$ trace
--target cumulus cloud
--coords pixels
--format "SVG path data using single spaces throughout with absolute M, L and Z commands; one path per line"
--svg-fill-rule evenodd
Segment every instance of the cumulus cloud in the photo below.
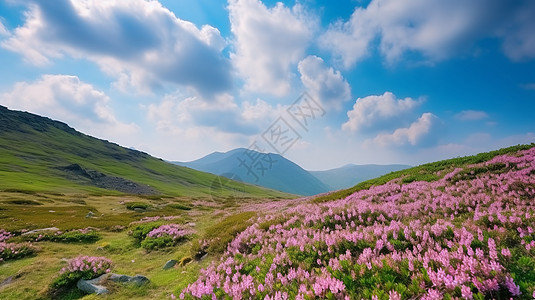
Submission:
M 22 82 L 16 83 L 11 92 L 0 94 L 0 102 L 11 109 L 27 111 L 62 121 L 85 133 L 109 139 L 118 135 L 132 134 L 138 131 L 138 127 L 134 124 L 123 123 L 117 119 L 114 112 L 110 106 L 110 98 L 103 92 L 96 89 L 91 85 L 83 82 L 76 76 L 62 75 L 43 75 L 40 79 L 32 83 Z
M 488 114 L 487 113 L 483 111 L 471 110 L 464 110 L 455 115 L 455 117 L 461 120 L 467 121 L 471 121 L 480 120 L 488 118 Z
M 407 128 L 398 128 L 392 133 L 382 133 L 376 136 L 373 140 L 374 143 L 384 147 L 389 146 L 400 146 L 409 145 L 414 146 L 422 144 L 428 139 L 435 128 L 437 127 L 439 119 L 433 113 L 425 113 Z
M 349 84 L 343 77 L 339 71 L 336 71 L 331 67 L 326 66 L 324 61 L 322 58 L 315 56 L 308 56 L 308 57 L 300 61 L 298 65 L 298 69 L 301 75 L 301 80 L 304 85 L 310 92 L 312 96 L 328 107 L 332 107 L 336 109 L 341 109 L 342 103 L 350 99 L 351 95 L 351 89 Z
M 231 134 L 252 135 L 258 133 L 270 124 L 283 109 L 281 106 L 273 107 L 261 99 L 257 99 L 255 103 L 243 102 L 241 106 L 234 102 L 234 98 L 228 94 L 224 94 L 209 102 L 199 97 L 189 97 L 185 99 L 175 95 L 168 95 L 158 104 L 152 104 L 147 107 L 148 119 L 156 123 L 158 129 L 162 131 L 173 132 L 178 132 L 196 127 L 200 127 L 211 128 L 218 131 Z
M 410 115 L 412 111 L 424 101 L 422 98 L 416 100 L 411 98 L 399 99 L 391 92 L 386 92 L 382 95 L 373 95 L 362 98 L 358 98 L 355 103 L 352 110 L 347 111 L 348 121 L 342 125 L 342 129 L 352 131 L 356 131 L 367 130 L 372 131 L 389 127 L 398 123 L 403 118 Z
M 366 56 L 377 40 L 380 51 L 390 63 L 399 59 L 403 54 L 412 52 L 420 54 L 426 61 L 438 61 L 463 51 L 468 51 L 480 39 L 490 37 L 499 37 L 503 39 L 504 52 L 509 57 L 516 60 L 535 57 L 535 38 L 531 33 L 535 23 L 532 17 L 535 12 L 535 5 L 533 1 L 514 1 L 502 0 L 494 1 L 476 0 L 467 2 L 462 0 L 447 1 L 435 0 L 373 0 L 365 7 L 357 7 L 348 21 L 333 24 L 320 39 L 320 45 L 332 51 L 342 62 L 345 67 L 350 67 Z
M 302 6 L 298 4 L 290 8 L 279 2 L 273 8 L 267 8 L 260 0 L 229 0 L 228 5 L 231 30 L 234 36 L 233 46 L 235 51 L 231 53 L 231 59 L 241 77 L 245 80 L 246 89 L 278 96 L 284 96 L 289 92 L 293 75 L 291 68 L 299 62 L 311 42 L 316 24 L 315 18 L 307 14 Z
M 125 88 L 133 87 L 140 91 L 148 91 L 165 83 L 171 83 L 193 88 L 204 95 L 210 95 L 228 90 L 232 84 L 230 62 L 221 52 L 226 43 L 216 28 L 207 25 L 197 28 L 194 24 L 180 19 L 156 1 L 131 0 L 133 1 L 62 0 L 52 1 L 40 0 L 29 1 L 25 23 L 14 30 L 13 35 L 2 43 L 3 48 L 20 53 L 29 62 L 38 65 L 48 64 L 52 59 L 60 57 L 66 54 L 78 58 L 84 58 L 97 63 L 107 73 L 118 78 L 117 86 Z
M 2 20 L 0 17 L 0 36 L 5 36 L 9 35 L 9 31 L 7 30 L 2 22 Z

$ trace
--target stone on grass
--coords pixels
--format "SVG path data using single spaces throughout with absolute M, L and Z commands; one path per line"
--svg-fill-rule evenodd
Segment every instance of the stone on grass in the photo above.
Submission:
M 150 283 L 150 281 L 148 278 L 142 275 L 129 276 L 120 274 L 111 273 L 109 274 L 104 274 L 96 278 L 89 280 L 80 279 L 77 283 L 77 287 L 82 291 L 88 294 L 95 294 L 99 295 L 101 294 L 105 294 L 109 292 L 105 285 L 106 281 L 110 281 L 122 283 L 128 283 L 133 284 L 139 286 Z
M 177 262 L 178 261 L 173 259 L 168 261 L 164 264 L 163 269 L 166 270 L 172 268 L 176 265 Z
M 56 227 L 48 227 L 50 228 L 45 228 L 32 230 L 21 234 L 22 235 L 28 235 L 40 232 L 47 231 L 59 231 L 60 229 Z
M 149 283 L 150 281 L 146 276 L 140 275 L 131 276 L 111 273 L 108 279 L 109 280 L 116 282 L 125 283 L 130 283 L 139 286 Z
M 90 280 L 80 279 L 77 283 L 77 288 L 82 291 L 88 294 L 95 294 L 99 295 L 102 294 L 106 294 L 109 292 L 107 288 L 102 285 L 101 284 L 103 276 L 107 276 L 105 274 L 98 277 Z

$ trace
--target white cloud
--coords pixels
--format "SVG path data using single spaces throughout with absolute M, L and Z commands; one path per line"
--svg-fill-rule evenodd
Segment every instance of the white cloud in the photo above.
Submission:
M 316 20 L 307 14 L 302 6 L 297 4 L 292 8 L 285 7 L 281 2 L 277 3 L 273 8 L 267 8 L 260 0 L 229 0 L 228 8 L 232 32 L 234 36 L 234 51 L 231 55 L 231 60 L 241 76 L 246 81 L 246 89 L 278 96 L 284 96 L 290 91 L 293 74 L 292 68 L 304 55 L 306 49 L 311 42 L 316 24 Z
M 483 111 L 471 110 L 464 110 L 455 115 L 455 117 L 461 120 L 468 121 L 472 121 L 485 119 L 489 117 L 487 113 Z
M 419 145 L 425 141 L 429 136 L 438 123 L 438 119 L 433 113 L 424 113 L 419 119 L 406 128 L 398 128 L 392 134 L 382 133 L 376 136 L 373 140 L 374 143 L 385 147 L 393 145 L 397 146 L 410 145 L 414 146 Z
M 351 89 L 349 84 L 343 77 L 339 71 L 335 71 L 332 67 L 327 67 L 322 58 L 315 56 L 308 56 L 308 57 L 300 61 L 298 65 L 298 69 L 301 74 L 301 80 L 304 85 L 310 92 L 312 96 L 328 107 L 332 107 L 336 109 L 340 109 L 343 103 L 351 98 Z
M 0 19 L 0 36 L 8 36 L 9 34 L 9 32 L 5 27 L 3 23 L 1 17 Z
M 191 129 L 197 127 L 213 128 L 216 131 L 239 135 L 250 136 L 258 133 L 269 125 L 283 110 L 282 106 L 273 107 L 261 99 L 257 99 L 255 103 L 243 102 L 241 106 L 235 103 L 234 98 L 226 93 L 209 102 L 199 97 L 192 97 L 184 98 L 179 95 L 168 95 L 158 104 L 152 104 L 147 107 L 147 113 L 148 119 L 156 123 L 157 128 L 162 131 L 173 132 L 186 132 Z
M 62 121 L 82 132 L 102 138 L 116 140 L 116 136 L 135 134 L 139 128 L 133 123 L 127 124 L 118 120 L 110 106 L 110 98 L 103 92 L 96 89 L 91 85 L 80 81 L 78 77 L 66 75 L 43 75 L 40 79 L 32 83 L 22 82 L 16 83 L 11 92 L 0 94 L 0 102 L 11 109 L 27 111 Z
M 25 23 L 14 30 L 13 35 L 2 43 L 3 48 L 20 53 L 29 62 L 38 65 L 51 64 L 51 59 L 58 58 L 66 54 L 76 58 L 84 58 L 97 63 L 102 70 L 118 79 L 117 87 L 134 88 L 139 91 L 149 91 L 155 87 L 168 83 L 194 88 L 197 92 L 210 95 L 228 90 L 231 85 L 230 62 L 220 53 L 225 43 L 218 30 L 208 25 L 198 28 L 192 23 L 181 20 L 157 1 L 131 0 L 133 1 L 59 0 L 53 2 L 41 0 L 36 0 L 29 3 Z
M 510 15 L 507 22 L 502 27 L 498 29 L 498 35 L 504 39 L 503 48 L 507 56 L 516 61 L 531 59 L 535 58 L 535 36 L 532 31 L 535 27 L 535 3 L 534 1 L 519 1 L 522 5 L 515 11 L 515 13 Z
M 382 95 L 373 95 L 362 98 L 358 98 L 355 103 L 352 110 L 347 112 L 348 117 L 348 121 L 342 125 L 342 129 L 352 131 L 371 130 L 371 131 L 388 127 L 393 124 L 399 123 L 400 118 L 407 116 L 411 113 L 413 109 L 420 105 L 425 100 L 421 99 L 415 100 L 411 98 L 399 99 L 391 92 L 386 92 Z
M 451 1 L 431 0 L 373 0 L 365 8 L 357 7 L 347 22 L 334 24 L 320 39 L 320 45 L 332 51 L 342 62 L 347 69 L 366 56 L 377 40 L 380 51 L 390 63 L 394 62 L 406 53 L 414 52 L 419 54 L 427 61 L 437 61 L 470 50 L 479 39 L 491 37 L 503 38 L 504 53 L 513 59 L 535 58 L 535 38 L 532 33 L 535 22 L 532 16 L 535 12 L 535 5 L 533 1 L 523 1 L 513 2 L 506 0 L 493 1 L 477 0 L 471 1 L 455 0 Z
M 375 20 L 371 19 L 366 9 L 356 8 L 348 22 L 338 22 L 332 25 L 325 34 L 320 37 L 319 42 L 321 46 L 332 51 L 337 57 L 341 59 L 344 66 L 348 68 L 358 61 L 369 55 L 371 42 L 374 38 L 378 30 Z

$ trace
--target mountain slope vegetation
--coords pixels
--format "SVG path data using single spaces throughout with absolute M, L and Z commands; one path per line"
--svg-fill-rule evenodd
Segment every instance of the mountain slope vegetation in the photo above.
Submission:
M 217 196 L 231 196 L 237 191 L 244 196 L 267 197 L 288 197 L 289 195 L 259 187 L 228 180 L 221 186 L 220 181 L 216 176 L 168 163 L 142 152 L 125 148 L 113 143 L 88 136 L 77 131 L 63 123 L 29 113 L 10 110 L 0 105 L 0 190 L 9 191 L 67 193 L 118 194 L 122 193 L 148 195 L 194 196 L 210 196 L 214 191 L 214 182 L 218 183 Z
M 339 168 L 321 171 L 308 171 L 314 176 L 328 186 L 332 190 L 337 190 L 350 188 L 356 184 L 366 180 L 372 179 L 394 171 L 397 171 L 408 168 L 412 166 L 395 164 L 391 165 L 375 165 L 377 164 L 359 165 L 350 164 Z
M 535 293 L 535 144 L 508 148 L 473 156 L 442 161 L 392 173 L 344 191 L 320 198 L 316 203 L 303 199 L 282 211 L 267 205 L 256 209 L 267 213 L 259 217 L 231 242 L 222 258 L 202 271 L 198 279 L 181 292 L 180 297 L 186 299 L 223 298 L 282 299 L 531 299 Z

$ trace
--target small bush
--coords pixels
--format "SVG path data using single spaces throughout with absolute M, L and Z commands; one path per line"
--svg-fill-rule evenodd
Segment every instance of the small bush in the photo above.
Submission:
M 3 242 L 14 236 L 13 234 L 3 229 L 0 229 L 0 242 Z
M 169 247 L 173 246 L 175 244 L 175 240 L 173 240 L 173 238 L 169 236 L 165 236 L 163 237 L 151 238 L 147 238 L 141 242 L 141 246 L 146 249 L 149 250 L 154 250 L 162 248 Z
M 41 205 L 43 204 L 36 201 L 30 200 L 11 200 L 6 202 L 10 204 L 21 205 Z
M 50 287 L 55 290 L 68 288 L 74 286 L 78 280 L 83 279 L 89 280 L 110 272 L 112 265 L 112 261 L 105 257 L 79 256 L 69 261 L 67 266 L 60 271 L 60 276 L 53 281 Z
M 183 227 L 177 224 L 169 224 L 167 225 L 163 225 L 153 229 L 146 235 L 145 239 L 141 242 L 141 246 L 146 249 L 150 250 L 173 246 L 174 245 L 186 239 L 189 235 L 193 234 L 193 230 Z
M 26 256 L 33 255 L 37 250 L 29 243 L 10 243 L 0 242 L 0 263 L 4 261 L 18 259 Z
M 85 229 L 79 229 L 63 232 L 60 231 L 54 232 L 38 233 L 22 236 L 22 239 L 28 241 L 47 241 L 65 243 L 93 243 L 100 240 L 101 236 L 96 232 L 91 230 Z
M 155 222 L 157 223 L 143 223 L 136 226 L 131 230 L 131 236 L 136 239 L 137 242 L 140 243 L 145 239 L 148 233 L 162 225 L 164 225 L 160 222 Z
M 126 204 L 126 208 L 130 210 L 141 209 L 147 210 L 150 206 L 149 204 L 142 202 L 130 202 Z

